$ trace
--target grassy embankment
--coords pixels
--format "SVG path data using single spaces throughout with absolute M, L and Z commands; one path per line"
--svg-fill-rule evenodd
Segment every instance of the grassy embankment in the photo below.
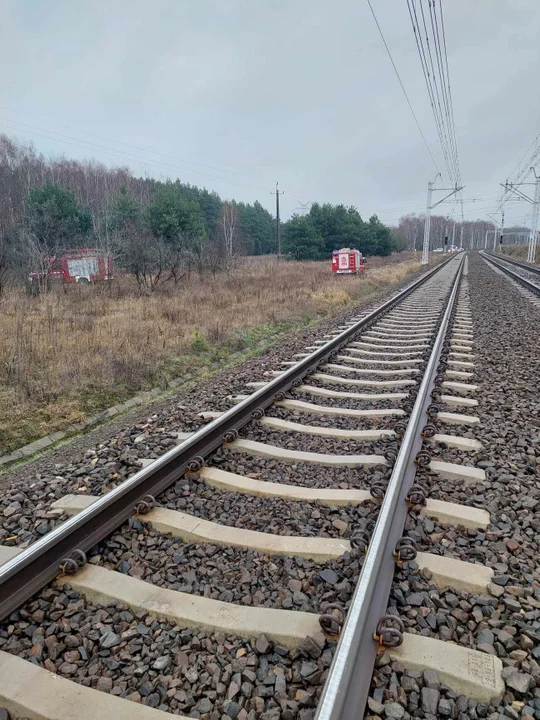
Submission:
M 141 391 L 165 385 L 170 378 L 207 374 L 250 354 L 259 353 L 286 334 L 369 299 L 420 268 L 410 255 L 374 260 L 364 277 L 332 277 L 329 262 L 313 263 L 282 262 L 278 265 L 274 259 L 246 262 L 243 266 L 211 279 L 193 276 L 176 288 L 168 285 L 149 297 L 138 295 L 129 277 L 121 277 L 108 289 L 105 284 L 93 287 L 69 286 L 66 293 L 60 288 L 41 298 L 27 297 L 22 289 L 12 289 L 0 300 L 0 454 L 84 420 L 86 416 L 123 401 Z
M 528 245 L 519 245 L 514 245 L 502 246 L 502 253 L 508 255 L 512 258 L 517 260 L 527 262 Z M 536 263 L 534 264 L 540 265 L 540 249 L 538 249 L 536 255 Z

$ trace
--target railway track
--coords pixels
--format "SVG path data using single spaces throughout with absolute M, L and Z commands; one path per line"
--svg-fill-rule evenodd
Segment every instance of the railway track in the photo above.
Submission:
M 493 266 L 510 278 L 520 290 L 535 306 L 540 307 L 540 268 L 535 268 L 528 264 L 498 254 L 498 255 L 484 251 L 481 255 Z
M 0 545 L 0 606 L 4 623 L 0 636 L 1 702 L 16 717 L 66 717 L 75 702 L 79 718 L 101 717 L 113 712 L 122 717 L 160 718 L 164 712 L 211 718 L 356 718 L 367 700 L 369 714 L 384 717 L 406 717 L 404 705 L 385 669 L 403 673 L 421 689 L 423 716 L 456 716 L 452 697 L 465 696 L 476 703 L 503 698 L 503 663 L 492 654 L 430 636 L 426 610 L 435 588 L 486 596 L 494 590 L 494 573 L 476 553 L 468 563 L 441 548 L 431 535 L 475 536 L 488 528 L 491 516 L 475 498 L 471 504 L 454 488 L 481 486 L 487 472 L 466 460 L 478 453 L 475 372 L 467 258 L 456 257 L 364 317 L 351 322 L 274 371 L 275 378 L 250 382 L 242 394 L 229 397 L 230 410 L 203 410 L 200 429 L 184 428 L 179 434 L 180 444 L 159 458 L 141 457 L 142 470 L 99 498 L 102 487 L 81 472 L 76 491 L 65 495 L 59 487 L 42 513 L 67 520 L 26 549 Z M 400 595 L 404 586 L 419 589 L 409 606 Z

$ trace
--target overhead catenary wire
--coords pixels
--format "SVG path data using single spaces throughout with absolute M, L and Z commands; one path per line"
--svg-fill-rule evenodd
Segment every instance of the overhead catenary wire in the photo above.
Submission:
M 540 138 L 540 134 L 538 134 L 528 148 L 513 170 L 509 177 L 509 179 L 518 173 L 519 168 L 523 165 L 525 167 L 530 166 L 530 161 L 524 162 L 527 157 L 528 157 L 531 150 L 538 142 Z M 533 155 L 534 158 L 534 152 Z
M 422 213 L 425 209 L 419 209 L 419 205 L 402 205 L 398 206 L 388 207 L 378 209 L 377 212 L 397 212 L 401 211 L 405 212 L 408 211 L 413 212 L 418 211 Z M 469 199 L 465 198 L 462 202 L 461 199 L 450 201 L 457 204 L 463 202 L 464 205 L 473 205 L 476 203 L 480 203 L 484 201 L 489 202 L 490 196 L 484 196 L 472 197 Z M 476 211 L 476 206 L 470 209 Z M 492 205 L 488 205 L 487 207 L 492 207 Z
M 449 176 L 453 181 L 453 171 L 451 167 L 451 162 L 448 135 L 444 123 L 444 117 L 441 105 L 441 98 L 442 88 L 440 89 L 437 80 L 429 36 L 428 26 L 425 15 L 423 5 L 420 4 L 423 25 L 427 50 L 427 55 L 429 59 L 428 74 L 428 81 L 432 89 L 432 95 L 433 101 L 432 108 L 437 119 L 441 145 L 445 159 Z M 422 43 L 422 37 L 420 34 L 420 40 Z
M 440 24 L 437 18 L 436 7 L 435 1 L 429 3 L 431 24 L 434 37 L 434 41 L 439 79 L 442 91 L 443 103 L 445 114 L 449 140 L 452 163 L 457 184 L 460 180 L 459 164 L 457 152 L 457 145 L 455 138 L 453 119 L 453 111 L 451 105 L 449 72 L 447 74 L 448 64 L 443 57 L 442 38 L 442 0 L 441 1 L 441 19 Z
M 492 211 L 494 213 L 502 211 L 505 204 L 516 198 L 511 194 L 511 190 L 506 186 L 514 184 L 521 184 L 530 172 L 531 168 L 538 163 L 540 156 L 540 132 L 535 137 L 511 172 L 507 177 L 505 185 L 499 190 L 496 205 Z
M 514 198 L 511 193 L 510 186 L 523 184 L 526 177 L 530 172 L 540 161 L 540 134 L 538 134 L 528 148 L 507 179 L 498 196 L 496 205 L 492 211 L 494 213 L 502 211 L 504 205 Z
M 448 94 L 450 110 L 450 116 L 453 136 L 455 140 L 455 147 L 457 167 L 459 175 L 458 182 L 461 182 L 459 158 L 455 127 L 455 118 L 453 106 L 453 102 L 450 78 L 446 39 L 446 34 L 444 24 L 443 5 L 441 0 L 440 10 L 441 12 L 441 22 L 444 53 L 444 58 L 448 83 Z
M 412 10 L 408 0 L 409 13 L 413 26 L 415 38 L 430 102 L 434 116 L 436 126 L 440 141 L 442 151 L 449 176 L 451 177 L 448 143 L 440 111 L 440 101 L 437 84 L 432 82 L 431 77 L 434 76 L 434 66 L 429 41 L 428 30 L 422 5 L 420 8 L 426 41 L 425 46 L 422 39 L 422 35 L 416 7 L 413 2 Z
M 436 161 L 423 132 L 417 117 L 410 100 L 400 76 L 381 28 L 373 8 L 370 0 L 366 0 L 370 9 L 384 45 L 387 53 L 399 82 L 402 90 L 421 136 L 425 146 L 437 171 L 440 172 Z
M 442 0 L 427 0 L 427 13 L 424 0 L 406 0 L 414 36 L 426 87 L 435 122 L 448 175 L 453 185 L 461 185 L 461 176 L 450 76 Z M 437 1 L 441 11 L 437 14 Z
M 483 218 L 484 214 L 487 214 L 493 210 L 493 206 L 484 204 L 481 197 L 470 200 L 464 199 L 464 203 L 463 214 L 459 212 L 459 220 L 455 215 L 458 204 L 461 208 L 461 203 L 460 199 L 453 201 L 453 205 L 448 214 L 454 218 L 459 226 L 467 226 L 479 222 L 486 222 Z M 403 206 L 390 208 L 377 208 L 376 211 L 386 224 L 393 226 L 398 226 L 400 221 L 404 215 L 412 216 L 421 219 L 425 218 L 425 209 L 418 205 L 411 205 L 407 207 Z M 520 225 L 527 222 L 528 217 L 521 217 L 522 213 L 520 208 L 521 203 L 516 197 L 516 203 L 510 203 L 514 206 L 513 211 L 507 211 L 506 216 L 507 224 L 509 228 L 516 225 Z M 440 214 L 439 217 L 445 217 L 447 214 Z M 489 219 L 487 222 L 493 222 Z
M 428 182 L 427 204 L 422 257 L 422 264 L 427 264 L 430 244 L 430 214 L 432 209 L 455 194 L 456 200 L 460 200 L 462 221 L 464 217 L 461 175 L 452 98 L 442 0 L 438 0 L 440 7 L 439 18 L 437 14 L 437 0 L 427 0 L 429 23 L 426 19 L 425 4 L 422 0 L 406 0 L 424 78 L 449 178 L 454 188 L 451 193 L 432 205 L 432 195 L 435 181 Z M 417 1 L 420 13 L 417 11 Z M 419 15 L 422 21 L 420 25 Z
M 451 154 L 455 175 L 455 180 L 456 184 L 461 184 L 461 179 L 457 141 L 455 133 L 455 125 L 452 101 L 451 96 L 451 86 L 446 49 L 446 44 L 443 48 L 443 34 L 445 38 L 444 24 L 442 10 L 442 0 L 439 0 L 441 10 L 440 17 L 440 21 L 437 19 L 436 0 L 431 0 L 430 6 L 432 17 L 432 25 L 435 38 L 435 45 L 437 52 L 437 60 L 440 80 L 443 92 L 443 96 Z

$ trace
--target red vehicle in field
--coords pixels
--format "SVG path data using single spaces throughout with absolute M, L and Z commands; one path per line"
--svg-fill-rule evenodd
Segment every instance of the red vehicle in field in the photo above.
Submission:
M 43 272 L 32 272 L 29 276 L 29 280 L 32 286 L 38 285 L 44 281 L 48 283 L 54 281 L 66 283 L 91 283 L 113 279 L 113 270 L 112 257 L 94 248 L 80 248 L 67 250 L 60 256 L 45 259 Z
M 334 250 L 332 254 L 332 273 L 341 274 L 357 274 L 365 271 L 365 259 L 360 251 L 348 248 L 344 248 L 340 250 Z

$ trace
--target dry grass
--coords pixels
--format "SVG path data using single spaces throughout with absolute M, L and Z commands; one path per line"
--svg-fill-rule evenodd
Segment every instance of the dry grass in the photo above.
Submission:
M 509 256 L 521 261 L 527 261 L 528 249 L 528 245 L 524 244 L 522 245 L 515 244 L 517 245 L 509 245 L 505 246 L 503 245 L 502 249 L 503 253 L 509 255 Z M 536 264 L 540 265 L 540 250 L 537 250 L 536 260 Z
M 138 296 L 129 278 L 121 278 L 111 287 L 69 287 L 66 293 L 60 289 L 40 298 L 32 298 L 15 289 L 3 298 L 0 309 L 0 452 L 8 451 L 81 420 L 88 414 L 108 407 L 146 389 L 165 384 L 168 379 L 212 370 L 230 361 L 232 354 L 258 352 L 281 335 L 366 300 L 420 267 L 408 256 L 405 261 L 375 261 L 364 277 L 332 277 L 328 263 L 278 263 L 271 259 L 251 263 L 215 278 L 192 278 L 177 288 L 169 287 L 149 297 Z

